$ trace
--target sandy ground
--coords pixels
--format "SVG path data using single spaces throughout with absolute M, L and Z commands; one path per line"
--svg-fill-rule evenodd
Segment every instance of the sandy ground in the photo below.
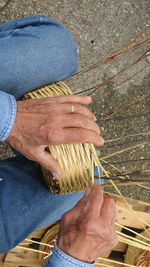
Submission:
M 111 52 L 117 49 L 126 43 L 150 25 L 150 0 L 129 0 L 125 1 L 115 0 L 61 0 L 57 1 L 43 0 L 10 0 L 5 7 L 7 0 L 0 0 L 0 22 L 4 22 L 8 20 L 39 13 L 49 16 L 65 24 L 71 32 L 76 40 L 79 50 L 79 70 L 96 62 Z M 150 120 L 149 115 L 134 118 L 122 119 L 115 119 L 103 122 L 99 122 L 105 115 L 110 114 L 120 107 L 136 100 L 143 96 L 149 95 L 150 81 L 150 65 L 146 59 L 123 74 L 122 78 L 125 79 L 130 75 L 131 76 L 145 66 L 147 67 L 127 83 L 117 88 L 110 93 L 103 96 L 93 98 L 93 102 L 91 108 L 97 117 L 98 122 L 102 128 L 102 134 L 106 141 L 104 148 L 98 148 L 98 154 L 102 157 L 114 152 L 118 151 L 141 142 L 149 140 L 149 135 L 140 136 L 123 139 L 123 136 L 150 132 Z M 141 55 L 145 55 L 150 48 L 149 45 L 127 56 L 122 57 L 110 67 L 104 70 L 101 65 L 98 69 L 73 79 L 69 83 L 75 93 L 81 90 L 87 89 L 106 80 L 124 66 L 134 61 Z M 143 145 L 106 159 L 109 162 L 115 162 L 114 166 L 123 171 L 145 169 L 149 169 L 149 164 L 150 152 L 148 145 Z M 147 201 L 150 200 L 149 190 L 145 188 L 137 186 L 124 186 L 120 188 L 124 195 Z M 148 114 L 150 111 L 150 104 L 148 97 L 138 104 L 124 110 L 118 114 L 114 118 L 118 116 L 124 117 L 141 113 Z M 6 144 L 0 143 L 0 159 L 9 157 L 12 154 Z M 101 92 L 108 89 L 121 80 L 116 79 L 111 81 Z M 108 170 L 109 166 L 103 162 L 103 166 Z M 109 141 L 118 138 L 122 140 L 114 141 Z M 131 176 L 136 179 L 141 177 Z

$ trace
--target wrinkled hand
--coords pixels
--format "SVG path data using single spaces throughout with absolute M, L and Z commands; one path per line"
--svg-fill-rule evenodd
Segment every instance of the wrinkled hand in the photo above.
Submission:
M 100 185 L 95 184 L 92 188 L 89 193 L 84 196 L 76 205 L 73 209 L 64 214 L 61 221 L 60 230 L 58 237 L 57 243 L 59 248 L 64 252 L 69 255 L 83 262 L 90 263 L 95 262 L 96 258 L 101 256 L 105 253 L 110 250 L 117 245 L 117 238 L 114 227 L 115 227 L 116 212 L 115 209 L 115 203 L 112 199 L 105 195 L 103 195 L 103 191 Z
M 35 100 L 17 101 L 17 113 L 15 123 L 11 133 L 7 141 L 11 146 L 29 159 L 37 162 L 52 173 L 54 177 L 61 176 L 62 171 L 57 161 L 53 159 L 49 153 L 45 151 L 46 146 L 51 145 L 82 143 L 93 143 L 96 145 L 103 145 L 103 139 L 100 135 L 100 131 L 98 125 L 94 121 L 95 118 L 91 111 L 82 105 L 89 104 L 91 101 L 90 97 L 70 95 L 68 96 L 60 96 Z M 72 113 L 72 104 L 74 108 L 75 113 Z

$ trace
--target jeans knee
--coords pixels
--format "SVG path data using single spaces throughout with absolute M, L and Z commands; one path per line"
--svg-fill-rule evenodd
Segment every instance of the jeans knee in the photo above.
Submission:
M 76 72 L 78 63 L 77 56 L 77 49 L 76 44 L 74 39 L 70 33 L 66 28 L 64 25 L 45 16 L 41 15 L 40 14 L 40 19 L 41 25 L 45 26 L 45 34 L 42 39 L 43 45 L 46 41 L 47 46 L 45 47 L 47 55 L 50 56 L 51 49 L 53 52 L 53 57 L 55 57 L 55 61 L 58 63 L 57 67 L 63 69 L 63 72 L 62 79 L 64 79 L 72 75 Z M 51 43 L 51 46 L 48 45 Z
M 9 24 L 1 26 L 1 34 L 7 30 L 7 34 L 9 26 L 10 35 L 6 38 L 2 38 L 0 43 L 2 58 L 1 56 L 0 64 L 2 67 L 0 71 L 1 76 L 0 89 L 13 94 L 18 99 L 25 93 L 47 84 L 66 79 L 74 74 L 77 69 L 77 51 L 75 41 L 64 25 L 45 16 L 41 15 L 34 16 L 28 17 L 7 23 Z

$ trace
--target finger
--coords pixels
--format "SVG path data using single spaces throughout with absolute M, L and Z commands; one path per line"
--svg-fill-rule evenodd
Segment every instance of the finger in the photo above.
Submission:
M 90 190 L 86 195 L 85 193 L 85 196 L 89 202 L 89 206 L 90 216 L 93 218 L 99 217 L 100 212 L 103 204 L 103 190 L 101 186 L 97 184 L 94 184 Z
M 86 96 L 72 95 L 60 95 L 62 96 L 48 97 L 44 97 L 40 99 L 37 99 L 27 100 L 23 102 L 29 101 L 35 105 L 37 101 L 38 104 L 48 103 L 46 104 L 53 103 L 57 103 L 61 104 L 68 103 L 76 103 L 85 105 L 91 103 L 92 99 L 90 96 Z
M 91 103 L 92 100 L 91 97 L 87 96 L 71 95 L 61 95 L 63 96 L 49 97 L 43 98 L 38 100 L 39 102 L 48 103 L 46 104 L 51 103 L 57 103 L 61 104 L 68 103 L 76 103 L 85 105 Z
M 117 216 L 116 205 L 115 206 L 112 219 L 111 224 L 113 227 L 115 225 L 117 218 Z
M 84 195 L 82 199 L 78 202 L 72 210 L 73 217 L 74 215 L 79 216 L 80 213 L 85 214 L 83 213 L 87 213 L 91 218 L 93 221 L 93 218 L 99 218 L 100 211 L 103 203 L 103 191 L 102 187 L 96 184 L 94 184 L 90 190 L 89 190 L 87 194 Z
M 105 194 L 104 197 L 104 201 L 107 200 L 111 201 L 110 200 L 114 203 L 111 204 L 114 205 L 114 210 L 111 222 L 111 224 L 113 227 L 116 221 L 116 216 L 117 212 L 116 211 L 116 207 L 115 202 L 109 195 Z
M 72 106 L 72 103 L 66 103 L 68 104 L 63 104 L 56 106 L 58 107 L 57 110 L 58 111 L 60 112 L 58 113 L 65 114 L 71 113 L 76 114 L 81 114 L 85 116 L 86 116 L 91 119 L 94 120 L 96 119 L 94 114 L 86 107 L 80 104 L 73 104 Z M 72 112 L 72 107 L 73 105 L 74 112 Z
M 47 114 L 48 112 L 51 117 L 51 113 L 60 114 L 72 113 L 72 107 L 73 105 L 74 113 L 77 113 L 82 114 L 94 120 L 96 120 L 95 115 L 87 108 L 81 104 L 75 103 L 57 103 L 54 99 L 52 102 L 51 98 L 44 98 L 42 99 L 34 99 L 25 101 L 21 101 L 21 106 L 18 101 L 18 110 L 21 111 L 25 111 L 35 113 L 39 112 L 38 111 L 43 114 Z
M 61 167 L 60 166 L 58 162 L 59 161 L 56 161 L 46 150 L 45 152 L 45 147 L 38 146 L 40 147 L 36 148 L 35 155 L 36 153 L 37 157 L 35 157 L 35 161 L 39 163 L 42 167 L 50 171 L 54 178 L 59 179 L 61 177 L 62 173 Z
M 92 143 L 98 146 L 100 146 L 104 144 L 104 140 L 100 135 L 93 131 L 85 129 L 79 128 L 67 128 L 63 129 L 60 129 L 59 132 L 59 136 L 58 134 L 58 130 L 51 131 L 48 133 L 48 137 L 47 144 L 44 145 L 46 145 L 53 144 L 51 145 L 64 144 L 71 144 L 88 143 Z
M 56 97 L 55 98 L 54 100 L 58 103 L 62 103 L 60 104 L 67 103 L 74 103 L 83 104 L 87 104 L 91 103 L 92 100 L 91 97 L 87 96 L 71 95 L 65 95 Z
M 46 97 L 39 99 L 31 99 L 24 101 L 18 101 L 18 107 L 20 110 L 21 111 L 27 110 L 29 111 L 33 109 L 35 110 L 39 110 L 40 106 L 42 109 L 44 105 L 45 109 L 46 107 L 52 104 L 67 104 L 65 103 L 76 104 L 86 105 L 90 103 L 91 103 L 92 100 L 91 97 L 87 96 L 69 95 L 61 95 L 63 96 L 50 97 Z M 21 106 L 20 104 L 21 102 Z
M 81 114 L 93 120 L 96 120 L 95 116 L 89 109 L 84 106 L 80 104 L 73 104 L 72 106 L 72 103 L 62 104 L 52 104 L 52 103 L 50 104 L 45 106 L 45 104 L 40 106 L 39 105 L 39 109 L 40 113 L 49 113 L 49 119 L 51 119 L 51 112 L 54 113 L 55 111 L 55 115 L 62 114 L 60 115 L 71 114 Z M 72 107 L 73 105 L 74 112 L 72 112 Z
M 100 219 L 104 224 L 105 225 L 110 226 L 108 225 L 112 225 L 112 221 L 114 224 L 115 219 L 114 221 L 115 209 L 115 203 L 113 199 L 107 196 L 107 198 L 105 195 L 102 207 L 100 213 Z
M 92 120 L 83 115 L 79 114 L 71 114 L 67 115 L 64 115 L 60 117 L 62 118 L 58 119 L 60 121 L 59 126 L 61 128 L 81 128 L 90 130 L 96 132 L 98 134 L 100 134 L 100 129 L 98 125 Z

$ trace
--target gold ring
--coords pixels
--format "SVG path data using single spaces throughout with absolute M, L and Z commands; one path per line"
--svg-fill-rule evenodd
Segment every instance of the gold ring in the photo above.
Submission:
M 74 107 L 75 106 L 71 105 L 71 113 L 74 113 L 75 112 Z

